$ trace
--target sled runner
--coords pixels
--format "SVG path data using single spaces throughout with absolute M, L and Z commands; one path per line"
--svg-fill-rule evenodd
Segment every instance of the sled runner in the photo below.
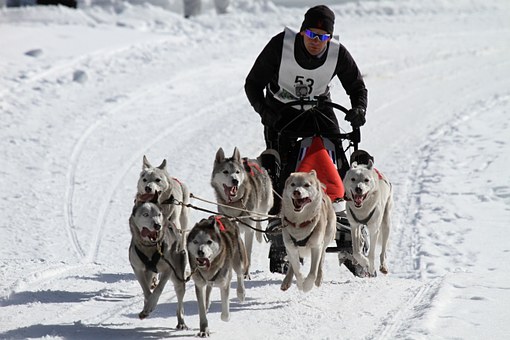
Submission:
M 361 138 L 359 127 L 349 132 L 343 133 L 325 133 L 318 131 L 299 132 L 292 129 L 292 120 L 278 131 L 278 142 L 275 149 L 269 149 L 262 153 L 260 160 L 272 178 L 274 188 L 281 193 L 286 178 L 293 172 L 307 172 L 313 169 L 316 170 L 318 178 L 326 187 L 326 192 L 333 202 L 343 200 L 344 190 L 341 176 L 350 168 L 344 152 L 351 152 L 351 163 L 354 158 L 359 162 L 367 162 L 371 155 L 357 148 Z M 356 263 L 352 254 L 351 229 L 344 211 L 337 211 L 336 234 L 335 238 L 336 246 L 327 247 L 326 253 L 338 253 L 339 265 L 345 265 L 354 275 L 363 277 L 367 275 L 365 269 Z M 271 243 L 269 253 L 270 265 L 270 272 L 286 273 L 289 266 L 281 231 L 281 221 L 277 219 L 269 222 L 267 229 L 267 241 Z M 326 120 L 330 119 L 323 112 L 325 108 L 339 110 L 347 114 L 347 109 L 340 105 L 332 102 L 326 101 L 327 97 L 316 97 L 316 100 L 301 99 L 287 103 L 280 109 L 281 112 L 291 106 L 297 109 L 296 119 L 302 115 L 309 115 L 312 122 L 318 119 Z M 367 255 L 369 250 L 369 240 L 368 229 L 362 227 L 363 241 L 361 248 Z M 290 141 L 291 147 L 287 150 L 283 150 L 281 141 L 285 140 Z

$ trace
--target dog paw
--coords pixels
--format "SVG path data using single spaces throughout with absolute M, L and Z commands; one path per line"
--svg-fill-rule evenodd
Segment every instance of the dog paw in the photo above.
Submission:
M 144 311 L 140 312 L 140 314 L 139 312 L 138 317 L 142 320 L 149 316 L 149 313 L 148 313 Z
M 187 325 L 184 323 L 178 323 L 176 327 L 177 330 L 187 330 L 189 329 Z
M 228 312 L 222 312 L 221 315 L 221 320 L 225 322 L 228 322 L 230 319 L 230 313 Z
M 303 283 L 303 291 L 305 292 L 309 292 L 313 287 L 315 279 L 316 278 L 312 276 L 308 276 Z
M 210 335 L 210 333 L 208 329 L 207 329 L 203 331 L 201 330 L 197 335 L 197 337 L 203 338 L 211 336 Z
M 386 274 L 388 274 L 388 269 L 385 265 L 381 265 L 379 269 L 381 273 Z
M 280 287 L 282 291 L 286 291 L 291 287 L 291 283 L 289 283 L 284 281 L 281 285 L 281 287 Z

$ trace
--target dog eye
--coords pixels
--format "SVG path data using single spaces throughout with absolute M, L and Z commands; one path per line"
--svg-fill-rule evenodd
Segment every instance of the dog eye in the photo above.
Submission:
M 291 183 L 290 185 L 291 187 L 295 187 L 295 183 Z
M 192 244 L 198 244 L 198 241 L 196 240 L 191 241 L 194 243 Z
M 366 177 L 364 180 L 365 183 L 368 183 L 369 181 L 368 177 L 367 179 Z
M 227 172 L 229 171 L 225 170 L 224 169 L 223 174 L 227 175 L 229 173 Z
M 309 188 L 310 186 L 309 182 L 308 184 L 307 182 L 304 186 L 305 188 Z
M 352 179 L 351 177 L 351 181 L 354 182 L 355 180 L 354 176 Z
M 237 169 L 236 174 L 240 174 L 240 171 L 238 170 Z
M 207 245 L 211 245 L 213 243 L 212 240 L 208 240 L 207 243 Z
M 145 178 L 143 178 L 143 182 L 147 182 L 147 179 Z
M 158 183 L 161 182 L 161 179 L 158 178 L 154 181 Z
M 147 217 L 150 215 L 147 213 L 143 213 L 142 215 L 143 217 Z

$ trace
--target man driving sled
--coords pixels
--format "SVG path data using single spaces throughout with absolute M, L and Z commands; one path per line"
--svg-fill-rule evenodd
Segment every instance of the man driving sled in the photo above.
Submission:
M 320 5 L 311 8 L 306 12 L 299 33 L 287 27 L 283 31 L 273 37 L 260 53 L 246 79 L 245 92 L 255 111 L 260 115 L 267 149 L 278 150 L 282 168 L 280 173 L 278 156 L 273 158 L 271 154 L 262 155 L 261 160 L 270 173 L 275 190 L 281 195 L 285 181 L 292 171 L 293 156 L 288 153 L 297 140 L 279 138 L 279 132 L 283 128 L 308 135 L 317 134 L 335 134 L 340 132 L 338 121 L 331 107 L 321 109 L 322 115 L 300 115 L 300 110 L 291 107 L 281 110 L 285 103 L 303 98 L 313 99 L 317 96 L 325 96 L 327 101 L 330 101 L 329 85 L 334 76 L 338 77 L 350 100 L 352 108 L 344 118 L 354 127 L 364 126 L 367 103 L 367 90 L 358 67 L 347 49 L 333 36 L 335 14 L 326 6 Z M 336 151 L 338 172 L 342 178 L 349 166 L 339 139 L 332 138 Z M 278 214 L 281 202 L 279 197 L 275 194 L 275 204 L 269 213 L 273 215 Z M 341 197 L 337 197 L 335 211 L 345 210 L 345 202 L 341 201 Z M 269 229 L 278 223 L 279 219 L 269 222 Z

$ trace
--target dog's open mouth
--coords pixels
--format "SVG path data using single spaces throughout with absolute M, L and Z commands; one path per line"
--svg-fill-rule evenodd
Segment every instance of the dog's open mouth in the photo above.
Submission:
M 235 197 L 237 194 L 238 190 L 238 186 L 232 186 L 230 187 L 224 184 L 223 184 L 225 195 L 229 198 L 230 202 L 234 196 Z
M 294 207 L 294 211 L 298 212 L 302 210 L 306 204 L 310 203 L 311 201 L 312 200 L 308 197 L 304 197 L 306 198 L 301 198 L 297 199 L 293 198 L 292 200 Z
M 363 204 L 363 203 L 366 198 L 368 194 L 368 192 L 362 195 L 356 194 L 355 194 L 351 191 L 352 198 L 354 202 L 355 206 L 355 207 L 360 208 Z
M 144 226 L 141 232 L 141 236 L 144 237 L 148 238 L 151 242 L 157 242 L 159 234 L 159 232 L 155 230 L 152 231 L 145 227 Z
M 209 259 L 205 258 L 198 258 L 198 257 L 196 258 L 197 266 L 200 268 L 204 268 L 209 269 L 210 265 L 210 263 Z

